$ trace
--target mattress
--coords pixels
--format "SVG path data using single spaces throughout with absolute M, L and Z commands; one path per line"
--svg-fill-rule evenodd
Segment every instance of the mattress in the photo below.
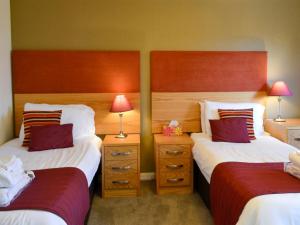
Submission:
M 258 137 L 258 138 L 250 143 L 236 143 L 212 142 L 210 137 L 208 135 L 201 133 L 193 133 L 191 136 L 195 144 L 193 148 L 193 156 L 200 170 L 209 183 L 213 171 L 216 165 L 223 162 L 235 161 L 240 162 L 287 162 L 289 153 L 297 150 L 296 148 L 267 135 Z M 272 194 L 259 196 L 252 199 L 246 204 L 237 224 L 238 225 L 263 225 L 267 224 L 278 225 L 291 225 L 300 224 L 300 193 L 289 193 L 287 194 Z
M 193 156 L 198 166 L 208 182 L 210 182 L 211 175 L 216 165 L 223 162 L 235 161 L 240 162 L 288 162 L 288 153 L 297 149 L 280 141 L 268 135 L 261 136 L 256 139 L 250 143 L 238 143 L 216 142 L 211 142 L 211 137 L 205 134 L 201 133 L 193 133 L 191 137 L 195 143 L 193 149 Z
M 74 147 L 62 149 L 49 150 L 37 152 L 27 152 L 25 147 L 21 147 L 21 141 L 18 139 L 13 139 L 0 147 L 0 156 L 9 155 L 15 155 L 23 161 L 24 169 L 30 170 L 65 167 L 76 167 L 83 171 L 87 179 L 89 185 L 90 185 L 99 165 L 101 156 L 100 149 L 101 143 L 101 139 L 94 135 L 74 140 Z M 11 225 L 15 224 L 22 225 L 66 225 L 65 220 L 54 214 L 46 211 L 34 210 L 11 210 L 13 211 L 0 212 L 0 225 Z

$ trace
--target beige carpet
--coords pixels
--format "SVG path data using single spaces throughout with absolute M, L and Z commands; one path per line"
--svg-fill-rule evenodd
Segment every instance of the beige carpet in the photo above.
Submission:
M 196 193 L 189 195 L 175 195 L 159 196 L 154 193 L 155 189 L 155 185 L 154 181 L 150 181 L 146 182 L 142 182 L 141 192 L 141 196 L 134 198 L 118 198 L 102 199 L 97 195 L 95 195 L 92 206 L 92 208 L 88 225 L 195 225 L 213 225 L 211 216 L 198 194 Z

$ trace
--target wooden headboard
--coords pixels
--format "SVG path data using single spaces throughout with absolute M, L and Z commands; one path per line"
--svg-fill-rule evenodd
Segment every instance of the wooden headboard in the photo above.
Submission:
M 12 58 L 13 87 L 14 99 L 15 133 L 17 136 L 19 131 L 22 120 L 22 114 L 25 102 L 38 103 L 61 104 L 85 104 L 93 108 L 96 113 L 95 117 L 96 131 L 97 134 L 109 134 L 118 133 L 119 129 L 119 119 L 117 114 L 110 113 L 109 110 L 114 97 L 119 93 L 124 93 L 133 104 L 134 110 L 126 113 L 126 118 L 124 121 L 124 131 L 132 133 L 140 133 L 140 99 L 139 95 L 140 85 L 140 55 L 138 51 L 12 51 Z
M 162 126 L 167 124 L 171 119 L 175 119 L 179 121 L 183 128 L 184 132 L 201 132 L 199 101 L 208 100 L 234 102 L 259 102 L 265 105 L 265 101 L 267 82 L 267 53 L 263 51 L 241 51 L 237 52 L 221 51 L 151 51 L 151 79 L 152 101 L 152 133 L 160 133 Z

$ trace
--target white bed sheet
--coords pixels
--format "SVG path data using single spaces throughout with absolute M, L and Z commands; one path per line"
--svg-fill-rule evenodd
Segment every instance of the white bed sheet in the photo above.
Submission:
M 13 139 L 0 147 L 0 156 L 7 155 L 15 155 L 23 160 L 24 169 L 29 170 L 65 167 L 76 167 L 83 171 L 88 181 L 88 185 L 90 185 L 99 165 L 101 156 L 100 149 L 101 143 L 101 139 L 94 135 L 74 140 L 74 147 L 70 148 L 50 150 L 35 152 L 27 152 L 25 147 L 21 147 L 21 143 L 19 139 Z M 6 212 L 0 211 L 0 225 L 16 225 L 14 224 L 23 225 L 66 225 L 65 221 L 60 217 L 50 212 L 38 210 L 14 210 Z
M 288 162 L 288 153 L 297 149 L 278 140 L 270 136 L 265 135 L 260 137 L 248 144 L 216 142 L 212 142 L 210 137 L 208 135 L 201 133 L 194 133 L 191 136 L 195 143 L 193 150 L 193 156 L 198 166 L 208 182 L 210 182 L 211 175 L 216 165 L 222 162 L 236 161 L 239 162 Z M 272 194 L 259 196 L 252 199 L 246 204 L 237 224 L 238 225 L 300 225 L 300 193 L 289 193 L 287 194 Z

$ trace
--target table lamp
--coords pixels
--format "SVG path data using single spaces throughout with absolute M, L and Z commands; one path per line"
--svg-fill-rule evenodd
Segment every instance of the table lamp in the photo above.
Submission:
M 280 104 L 282 99 L 281 96 L 291 96 L 292 94 L 292 93 L 289 89 L 287 85 L 284 81 L 276 81 L 272 86 L 270 92 L 269 91 L 269 96 L 278 96 L 278 103 L 279 107 L 278 110 L 278 114 L 277 118 L 274 119 L 274 121 L 279 122 L 285 122 L 285 118 L 284 120 L 281 116 L 281 106 Z
M 133 108 L 129 101 L 128 100 L 125 96 L 126 95 L 117 95 L 114 100 L 111 107 L 110 112 L 117 113 L 119 113 L 120 121 L 120 131 L 116 138 L 126 138 L 127 136 L 128 135 L 123 132 L 123 123 L 122 125 L 123 112 L 127 112 L 128 111 L 133 110 Z

